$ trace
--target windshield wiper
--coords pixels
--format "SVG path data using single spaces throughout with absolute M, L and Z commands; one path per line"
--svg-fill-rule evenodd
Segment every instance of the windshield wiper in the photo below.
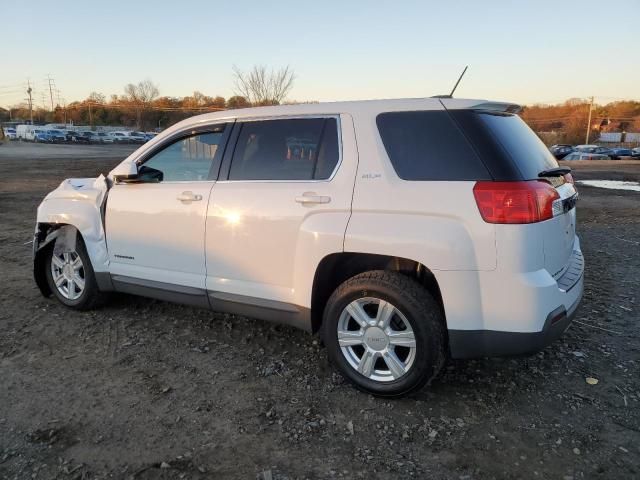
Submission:
M 560 176 L 565 175 L 571 173 L 571 168 L 567 167 L 556 167 L 558 168 L 547 169 L 549 170 L 544 170 L 538 173 L 539 178 L 540 177 L 549 177 Z

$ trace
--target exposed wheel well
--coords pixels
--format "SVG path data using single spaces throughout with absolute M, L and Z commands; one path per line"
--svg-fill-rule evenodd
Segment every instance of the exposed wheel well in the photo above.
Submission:
M 49 297 L 52 293 L 46 278 L 46 259 L 48 251 L 53 248 L 55 239 L 57 235 L 57 231 L 62 227 L 67 226 L 67 224 L 47 223 L 38 223 L 34 237 L 34 255 L 33 272 L 35 281 L 43 296 Z M 77 235 L 81 235 L 79 231 Z
M 440 288 L 431 270 L 420 263 L 409 259 L 398 257 L 372 254 L 356 253 L 337 253 L 326 256 L 319 264 L 314 277 L 311 306 L 311 314 L 312 328 L 315 333 L 321 326 L 325 306 L 332 293 L 341 283 L 354 276 L 370 270 L 385 270 L 396 271 L 415 279 L 429 291 L 439 304 L 444 318 L 444 310 Z

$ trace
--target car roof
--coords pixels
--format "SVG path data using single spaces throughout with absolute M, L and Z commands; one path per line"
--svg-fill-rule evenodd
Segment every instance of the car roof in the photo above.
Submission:
M 441 110 L 444 106 L 448 109 L 481 108 L 499 111 L 507 111 L 516 112 L 520 111 L 520 106 L 516 104 L 507 102 L 496 102 L 480 99 L 436 98 L 423 98 L 393 99 L 329 102 L 255 107 L 231 110 L 225 110 L 194 116 L 182 121 L 170 128 L 170 130 L 180 129 L 191 125 L 203 124 L 227 119 L 231 120 L 255 117 L 259 118 L 264 117 L 317 115 L 346 114 L 352 115 L 391 111 Z

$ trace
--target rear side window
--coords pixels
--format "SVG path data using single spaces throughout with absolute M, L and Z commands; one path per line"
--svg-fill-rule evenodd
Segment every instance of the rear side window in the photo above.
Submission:
M 383 113 L 377 116 L 377 125 L 387 153 L 394 168 L 399 177 L 405 180 L 432 180 L 436 181 L 449 180 L 487 180 L 491 178 L 485 166 L 446 111 L 415 111 L 411 112 L 393 112 Z
M 496 180 L 536 179 L 541 171 L 558 167 L 557 161 L 545 145 L 520 117 L 514 114 L 471 110 L 449 110 L 451 115 L 461 127 L 492 172 Z
M 229 180 L 320 180 L 329 178 L 337 165 L 339 157 L 337 122 L 335 118 L 306 118 L 302 119 L 286 119 L 242 122 L 241 128 L 234 152 L 229 173 Z

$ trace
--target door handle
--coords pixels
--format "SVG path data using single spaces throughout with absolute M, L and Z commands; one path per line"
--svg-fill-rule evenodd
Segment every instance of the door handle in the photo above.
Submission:
M 326 204 L 331 201 L 331 197 L 327 196 L 317 195 L 313 192 L 304 192 L 302 196 L 297 196 L 295 199 L 296 202 L 304 205 L 315 204 Z
M 190 191 L 185 191 L 176 197 L 180 202 L 187 203 L 189 203 L 194 201 L 198 201 L 202 200 L 202 195 L 196 194 Z

